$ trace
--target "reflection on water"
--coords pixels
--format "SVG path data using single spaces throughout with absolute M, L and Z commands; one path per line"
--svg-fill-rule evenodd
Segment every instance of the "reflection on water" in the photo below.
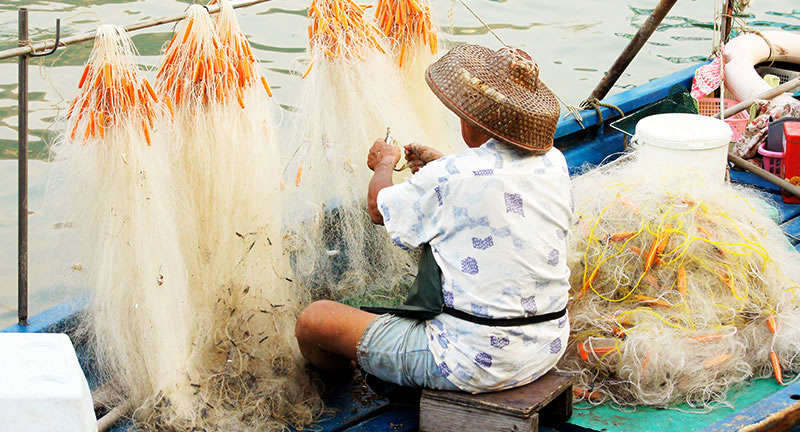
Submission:
M 519 0 L 503 1 L 473 0 L 470 4 L 496 31 L 505 42 L 525 49 L 539 62 L 543 80 L 569 103 L 576 104 L 589 94 L 606 69 L 648 16 L 657 0 L 629 0 L 623 2 Z M 190 2 L 174 0 L 3 0 L 0 4 L 0 50 L 17 46 L 17 7 L 30 8 L 31 39 L 38 41 L 52 38 L 56 18 L 62 18 L 62 37 L 84 34 L 102 23 L 129 24 L 180 14 Z M 290 114 L 306 66 L 304 56 L 307 39 L 306 7 L 310 0 L 274 0 L 268 3 L 238 10 L 243 30 L 249 39 L 275 94 L 276 101 Z M 706 57 L 711 50 L 713 2 L 679 2 L 613 90 L 617 92 L 672 72 Z M 0 328 L 14 320 L 16 303 L 16 161 L 17 85 L 17 65 L 15 60 L 0 61 L 0 160 L 0 180 Z M 57 139 L 60 127 L 59 121 L 73 95 L 92 44 L 83 44 L 60 50 L 56 56 L 30 60 L 30 158 L 47 159 L 46 145 Z M 67 285 L 76 259 L 70 252 L 49 247 L 55 234 L 64 231 L 53 228 L 60 222 L 42 204 L 47 166 L 43 161 L 31 164 L 31 280 L 31 311 L 38 311 L 58 300 L 48 288 Z M 497 47 L 498 43 L 461 5 L 451 5 L 451 0 L 433 0 L 435 17 L 442 28 L 441 38 L 443 46 L 457 42 L 468 42 Z M 787 0 L 758 0 L 743 18 L 748 25 L 763 30 L 771 27 L 800 32 L 800 10 L 791 8 Z M 151 81 L 163 46 L 170 37 L 174 23 L 133 33 L 133 39 L 140 53 L 139 62 Z M 453 11 L 451 23 L 448 17 L 451 6 Z

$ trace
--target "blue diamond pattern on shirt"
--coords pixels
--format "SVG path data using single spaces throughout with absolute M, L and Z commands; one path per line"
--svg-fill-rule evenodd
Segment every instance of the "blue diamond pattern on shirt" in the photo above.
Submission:
M 534 174 L 537 175 L 541 175 L 545 174 L 546 170 L 543 168 L 537 168 L 534 170 Z
M 556 231 L 557 237 L 561 240 L 565 239 L 567 237 L 568 231 L 566 230 L 561 229 L 557 229 Z
M 440 346 L 444 349 L 448 349 L 448 340 L 445 334 L 441 334 L 437 335 L 437 341 Z
M 436 186 L 434 189 L 435 193 L 436 193 L 438 205 L 441 206 L 443 205 L 443 201 L 442 197 L 441 190 L 440 186 Z
M 453 175 L 461 173 L 460 172 L 460 171 L 455 165 L 455 159 L 453 158 L 448 158 L 448 159 L 445 165 L 445 168 L 449 174 Z
M 471 308 L 472 314 L 477 316 L 484 317 L 488 317 L 490 316 L 488 312 L 488 306 L 486 305 L 478 305 L 474 303 L 471 303 Z
M 454 374 L 464 381 L 471 381 L 473 377 L 474 373 L 466 369 L 460 365 L 456 365 L 456 370 L 455 368 Z
M 512 194 L 508 193 L 504 193 L 505 204 L 507 213 L 515 213 L 520 215 L 524 217 L 523 201 L 519 193 Z
M 394 244 L 404 250 L 409 250 L 409 248 L 403 244 L 399 238 L 400 237 L 393 237 L 392 240 Z
M 443 363 L 438 364 L 439 371 L 440 371 L 442 375 L 446 377 L 450 375 L 452 373 L 449 367 L 446 363 L 447 362 L 441 362 Z
M 423 229 L 423 225 L 422 221 L 419 222 L 412 225 L 411 225 L 410 229 L 415 235 L 418 240 L 422 237 Z
M 452 285 L 453 291 L 460 294 L 464 294 L 466 291 L 460 284 L 455 281 L 452 281 Z
M 495 158 L 495 164 L 494 168 L 497 169 L 502 169 L 504 165 L 504 159 L 502 154 L 500 153 L 496 153 L 494 154 Z
M 496 348 L 501 349 L 509 345 L 510 342 L 508 337 L 502 337 L 490 336 L 490 345 Z
M 503 290 L 502 294 L 506 296 L 512 295 L 515 296 L 521 296 L 521 290 L 520 288 L 516 286 L 511 286 L 513 287 L 507 287 Z
M 473 173 L 476 176 L 489 176 L 494 174 L 494 170 L 492 169 L 483 169 L 479 170 L 474 170 Z
M 568 319 L 565 315 L 564 317 L 560 318 L 557 323 L 558 324 L 558 328 L 563 328 L 566 324 L 568 321 Z
M 469 274 L 474 275 L 479 273 L 478 263 L 473 257 L 468 257 L 461 261 L 461 268 L 462 272 Z
M 494 245 L 492 236 L 489 236 L 484 239 L 473 237 L 472 240 L 472 244 L 475 249 L 485 250 Z
M 547 264 L 551 266 L 557 266 L 559 263 L 559 252 L 557 249 L 553 249 L 548 253 L 547 258 Z
M 474 359 L 475 363 L 481 366 L 486 367 L 491 367 L 492 363 L 492 356 L 487 353 L 483 352 L 481 352 L 476 355 Z
M 548 156 L 549 155 L 543 155 L 542 158 L 542 162 L 546 168 L 551 168 L 553 165 Z
M 560 352 L 562 347 L 562 343 L 560 338 L 556 338 L 551 342 L 550 347 L 550 351 L 552 354 L 556 354 Z
M 433 319 L 429 322 L 433 325 L 438 328 L 439 332 L 443 330 L 443 323 L 438 319 Z
M 466 208 L 454 206 L 453 211 L 454 223 L 453 232 L 457 232 L 464 229 L 471 229 L 484 226 L 489 227 L 489 221 L 487 216 L 476 219 L 470 217 Z
M 390 214 L 389 209 L 385 204 L 381 204 L 380 206 L 381 212 L 383 215 L 384 223 L 390 221 Z
M 521 300 L 521 304 L 524 310 L 528 313 L 534 315 L 537 313 L 537 306 L 535 300 L 535 296 L 530 296 L 528 297 L 523 297 Z
M 443 290 L 443 298 L 445 306 L 453 308 L 454 295 L 452 291 Z

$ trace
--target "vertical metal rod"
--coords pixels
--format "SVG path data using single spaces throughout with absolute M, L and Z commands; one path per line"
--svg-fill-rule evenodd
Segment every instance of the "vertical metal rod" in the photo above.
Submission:
M 28 192 L 27 187 L 28 175 L 27 171 L 28 165 L 27 157 L 28 147 L 28 54 L 19 55 L 18 98 L 18 178 L 19 182 L 18 193 L 18 319 L 20 325 L 26 326 L 28 317 L 28 287 L 27 283 L 28 257 Z M 19 13 L 19 46 L 25 46 L 29 43 L 28 22 L 28 8 L 20 8 Z

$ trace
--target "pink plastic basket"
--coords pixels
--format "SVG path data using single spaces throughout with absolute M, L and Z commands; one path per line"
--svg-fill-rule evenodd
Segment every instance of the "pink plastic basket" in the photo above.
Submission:
M 758 153 L 763 156 L 763 161 L 764 169 L 768 171 L 773 174 L 782 178 L 784 177 L 782 168 L 783 162 L 784 152 L 776 152 L 770 151 L 765 148 L 766 143 L 762 143 L 758 149 Z
M 732 141 L 736 141 L 741 135 L 747 125 L 749 118 L 749 114 L 747 110 L 745 110 L 725 119 L 726 123 L 730 126 L 733 133 Z M 712 116 L 716 114 L 720 111 L 720 99 L 712 97 L 705 97 L 698 100 L 699 104 L 699 114 L 706 116 Z M 738 100 L 726 98 L 724 101 L 724 108 L 727 109 L 740 102 Z

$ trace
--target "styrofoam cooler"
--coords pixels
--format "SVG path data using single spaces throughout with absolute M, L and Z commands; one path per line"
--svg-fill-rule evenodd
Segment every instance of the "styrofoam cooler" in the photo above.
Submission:
M 73 346 L 68 336 L 64 334 L 26 333 L 0 333 L 0 431 L 31 432 L 82 432 L 97 431 L 97 426 L 90 389 L 80 366 Z
M 715 181 L 724 181 L 726 172 L 728 148 L 732 137 L 731 128 L 723 121 L 714 118 L 693 114 L 668 113 L 649 116 L 639 121 L 636 126 L 635 140 L 639 145 L 639 151 L 642 157 L 659 161 L 665 169 L 691 170 L 699 176 L 705 176 Z

